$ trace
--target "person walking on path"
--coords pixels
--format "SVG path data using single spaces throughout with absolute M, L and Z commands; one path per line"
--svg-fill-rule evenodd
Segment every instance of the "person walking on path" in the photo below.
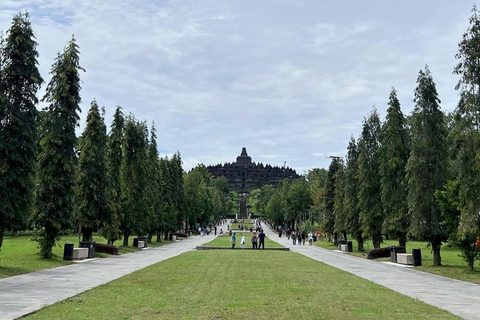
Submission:
M 252 247 L 253 249 L 257 249 L 257 236 L 255 231 L 254 230 L 251 237 Z
M 311 231 L 308 233 L 309 246 L 310 245 L 312 245 L 313 241 L 313 235 Z
M 237 233 L 233 232 L 230 240 L 232 247 L 233 250 L 235 247 L 236 238 L 236 234 Z
M 259 239 L 259 244 L 258 248 L 260 249 L 260 248 L 264 249 L 264 243 L 265 235 L 263 231 L 263 229 L 261 229 L 260 232 L 259 237 L 258 235 Z
M 242 249 L 246 248 L 245 247 L 245 237 L 242 233 L 241 244 L 240 242 L 241 248 Z
M 305 245 L 305 241 L 306 237 L 305 231 L 302 231 L 301 236 L 302 244 Z
M 293 231 L 291 235 L 292 241 L 293 241 L 293 245 L 296 245 L 296 241 L 297 235 L 295 231 Z

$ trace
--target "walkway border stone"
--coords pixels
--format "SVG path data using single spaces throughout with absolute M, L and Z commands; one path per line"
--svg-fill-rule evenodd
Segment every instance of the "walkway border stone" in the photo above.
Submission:
M 393 290 L 402 294 L 416 299 L 466 319 L 476 320 L 480 319 L 480 285 L 444 277 L 392 264 L 370 260 L 350 255 L 334 250 L 330 250 L 313 245 L 294 245 L 285 237 L 281 237 L 263 224 L 264 231 L 270 239 L 291 249 L 291 251 L 296 252 L 336 268 L 350 273 Z

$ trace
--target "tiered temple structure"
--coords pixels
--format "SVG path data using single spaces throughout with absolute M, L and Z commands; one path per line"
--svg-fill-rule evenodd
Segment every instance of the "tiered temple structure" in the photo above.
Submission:
M 268 184 L 276 186 L 279 182 L 281 180 L 285 178 L 299 178 L 299 176 L 294 169 L 286 167 L 270 166 L 272 165 L 252 162 L 252 158 L 248 156 L 246 148 L 244 146 L 240 155 L 236 158 L 236 162 L 232 163 L 228 163 L 209 166 L 207 168 L 214 177 L 219 177 L 223 176 L 227 179 L 230 189 L 239 193 L 247 193 L 255 189 Z

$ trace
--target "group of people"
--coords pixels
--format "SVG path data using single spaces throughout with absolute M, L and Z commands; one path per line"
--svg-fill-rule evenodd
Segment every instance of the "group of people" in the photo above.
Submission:
M 264 244 L 266 235 L 265 234 L 261 228 L 260 231 L 258 235 L 257 235 L 256 231 L 252 231 L 251 240 L 252 248 L 255 249 L 260 249 L 260 248 L 264 249 Z M 232 246 L 232 249 L 234 249 L 236 244 L 236 232 L 231 232 L 231 235 L 230 242 Z M 242 237 L 240 241 L 240 245 L 241 249 L 244 249 L 246 244 L 246 240 L 244 235 L 242 235 Z
M 313 244 L 313 233 L 311 232 L 308 233 L 308 235 L 306 235 L 305 231 L 299 232 L 301 231 L 293 231 L 290 233 L 291 232 L 287 232 L 287 237 L 292 239 L 293 245 L 305 245 L 306 238 L 308 237 L 309 246 Z

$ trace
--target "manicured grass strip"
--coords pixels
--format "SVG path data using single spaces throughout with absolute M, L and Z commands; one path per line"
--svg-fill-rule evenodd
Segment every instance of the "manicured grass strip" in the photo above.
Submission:
M 190 252 L 165 261 L 55 305 L 46 308 L 26 319 L 297 319 L 459 319 L 451 314 L 334 268 L 292 252 L 224 250 L 226 251 L 204 251 Z
M 422 257 L 422 266 L 415 267 L 415 269 L 455 279 L 475 283 L 480 284 L 480 264 L 478 261 L 475 265 L 476 270 L 473 273 L 469 268 L 464 260 L 460 256 L 461 251 L 455 246 L 443 245 L 441 249 L 442 266 L 433 266 L 433 255 L 426 242 L 414 241 L 408 241 L 406 247 L 407 253 L 411 253 L 412 249 L 417 248 L 421 249 Z M 327 249 L 338 250 L 338 247 L 333 245 L 333 243 L 325 241 L 318 241 L 313 244 Z M 348 254 L 366 258 L 367 254 L 357 251 L 357 242 L 353 239 L 352 241 L 354 252 Z M 389 245 L 398 245 L 398 241 L 394 240 L 385 240 L 381 245 L 381 247 L 385 247 Z M 374 248 L 370 240 L 365 243 L 365 251 Z M 390 261 L 390 258 L 383 258 L 381 259 L 376 259 L 376 261 Z
M 203 245 L 203 246 L 222 247 L 231 247 L 230 236 L 226 233 Z M 245 247 L 252 248 L 251 239 L 251 232 L 236 232 L 236 244 L 235 248 L 240 248 L 240 243 L 242 235 L 246 236 L 245 237 L 246 243 Z M 268 238 L 265 238 L 265 248 L 282 248 L 283 246 L 273 241 Z M 257 244 L 259 243 L 257 239 Z
M 39 250 L 36 242 L 30 240 L 31 236 L 7 236 L 4 240 L 0 256 L 0 278 L 3 278 L 39 270 L 47 269 L 74 263 L 72 262 L 63 260 L 64 243 L 75 243 L 75 247 L 78 247 L 79 240 L 78 236 L 62 236 L 59 246 L 54 246 L 53 251 L 54 257 L 50 259 L 40 259 Z M 120 247 L 119 253 L 123 254 L 140 250 L 137 248 L 133 248 L 133 237 L 129 237 L 129 247 Z M 153 247 L 170 243 L 172 241 L 164 241 L 160 243 L 154 242 L 147 245 Z M 98 236 L 94 236 L 93 240 L 100 243 L 106 243 L 106 240 Z M 108 257 L 108 254 L 98 253 L 96 257 Z M 120 246 L 122 242 L 118 240 L 115 245 Z

